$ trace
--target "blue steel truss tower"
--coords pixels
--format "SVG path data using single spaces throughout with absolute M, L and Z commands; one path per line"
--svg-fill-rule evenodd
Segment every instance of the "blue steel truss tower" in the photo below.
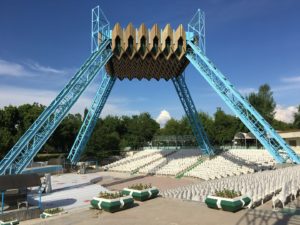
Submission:
M 290 147 L 277 133 L 271 126 L 249 103 L 236 89 L 229 81 L 205 55 L 205 47 L 201 45 L 205 42 L 197 40 L 205 40 L 205 23 L 204 19 L 205 17 L 204 13 L 199 9 L 188 25 L 188 31 L 192 31 L 194 35 L 194 41 L 187 39 L 187 45 L 190 46 L 186 56 L 194 67 L 217 93 L 227 105 L 240 119 L 245 125 L 255 136 L 271 155 L 275 159 L 277 163 L 285 163 L 288 159 L 295 163 L 300 164 L 300 158 Z
M 69 154 L 68 158 L 74 165 L 80 158 L 80 156 L 83 151 L 117 78 L 107 74 L 104 68 L 113 56 L 110 25 L 102 10 L 98 6 L 92 10 L 91 55 L 84 63 L 70 81 L 48 107 L 44 111 L 18 141 L 15 145 L 5 156 L 0 162 L 0 175 L 7 174 L 19 174 L 25 169 L 42 147 L 84 91 L 97 75 L 101 73 L 101 81 L 99 87 L 77 137 Z M 188 25 L 188 32 L 186 32 L 186 44 L 187 48 L 184 58 L 189 61 L 229 107 L 241 120 L 255 136 L 278 163 L 283 163 L 289 160 L 300 165 L 300 158 L 267 122 L 248 102 L 235 88 L 229 81 L 205 55 L 205 14 L 199 9 Z M 178 95 L 190 122 L 199 147 L 204 154 L 213 155 L 214 153 L 200 120 L 183 75 L 171 78 Z

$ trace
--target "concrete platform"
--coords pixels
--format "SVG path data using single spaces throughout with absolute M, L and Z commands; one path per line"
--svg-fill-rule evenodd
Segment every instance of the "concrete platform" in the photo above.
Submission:
M 62 207 L 69 212 L 63 215 L 43 220 L 37 219 L 22 222 L 22 224 L 49 224 L 54 225 L 75 224 L 99 224 L 114 225 L 118 224 L 131 225 L 195 225 L 279 225 L 300 225 L 300 198 L 286 205 L 285 209 L 276 211 L 272 210 L 272 202 L 270 201 L 254 209 L 245 209 L 235 213 L 226 212 L 207 208 L 204 203 L 174 199 L 165 199 L 161 197 L 144 202 L 136 202 L 135 207 L 122 211 L 113 214 L 96 210 L 89 209 L 89 202 L 92 197 L 97 195 L 101 191 L 108 190 L 119 190 L 133 183 L 149 183 L 163 190 L 193 183 L 200 181 L 197 179 L 177 179 L 169 177 L 130 175 L 125 173 L 107 172 L 96 172 L 98 173 L 81 175 L 75 174 L 67 174 L 52 177 L 54 192 L 49 195 L 43 196 L 42 199 L 46 208 L 53 207 Z
M 43 194 L 42 198 L 42 202 L 43 208 L 52 208 L 61 207 L 67 210 L 88 206 L 90 201 L 93 196 L 97 196 L 101 191 L 106 191 L 107 189 L 103 187 L 99 184 L 96 184 L 104 177 L 100 177 L 99 173 L 83 174 L 79 174 L 74 173 L 70 174 L 65 174 L 52 176 L 52 184 L 53 192 L 49 194 Z M 37 196 L 28 199 L 30 204 L 38 205 L 37 204 L 38 197 Z

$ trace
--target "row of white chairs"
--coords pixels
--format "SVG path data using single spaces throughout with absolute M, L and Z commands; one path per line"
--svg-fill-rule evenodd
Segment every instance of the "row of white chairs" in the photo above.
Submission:
M 204 202 L 205 198 L 209 195 L 213 195 L 217 191 L 228 189 L 238 191 L 240 191 L 242 195 L 247 195 L 253 199 L 249 207 L 251 207 L 263 203 L 267 199 L 272 199 L 274 204 L 278 201 L 282 201 L 283 205 L 287 198 L 292 195 L 295 197 L 300 189 L 300 165 L 280 169 L 264 171 L 256 173 L 218 179 L 214 180 L 204 181 L 199 183 L 167 190 L 162 192 L 162 195 L 167 198 L 177 198 L 187 200 L 191 200 Z
M 135 160 L 128 160 L 124 162 L 116 164 L 115 166 L 111 166 L 109 169 L 110 171 L 127 172 L 136 172 L 141 168 L 156 161 L 161 159 L 167 155 L 175 151 L 173 150 L 156 150 L 153 152 L 153 150 L 145 150 L 142 152 L 149 151 L 147 152 L 152 152 L 154 153 L 152 154 L 143 154 L 143 157 L 136 158 Z
M 154 149 L 152 150 L 148 150 L 140 151 L 130 156 L 128 156 L 117 161 L 106 165 L 103 167 L 106 169 L 112 168 L 117 166 L 132 162 L 133 161 L 139 160 L 151 155 L 157 154 L 157 153 L 161 151 L 158 149 Z
M 181 172 L 185 170 L 189 167 L 195 164 L 201 157 L 200 150 L 198 149 L 182 149 L 173 154 L 166 157 L 166 159 L 167 163 L 161 167 L 160 168 L 156 168 L 155 174 L 160 175 L 170 175 L 174 176 Z
M 276 162 L 275 161 L 271 155 L 264 149 L 251 149 L 253 150 L 247 149 L 235 149 L 233 150 L 227 151 L 228 156 L 230 156 L 231 155 L 237 159 L 241 159 L 246 161 L 246 162 L 250 164 L 252 163 L 261 166 L 267 166 L 272 165 Z
M 199 178 L 204 180 L 219 179 L 223 177 L 234 176 L 243 174 L 254 173 L 255 171 L 259 171 L 267 169 L 273 169 L 275 162 L 268 152 L 264 150 L 231 150 L 223 153 L 209 160 L 205 161 L 186 173 L 185 176 Z

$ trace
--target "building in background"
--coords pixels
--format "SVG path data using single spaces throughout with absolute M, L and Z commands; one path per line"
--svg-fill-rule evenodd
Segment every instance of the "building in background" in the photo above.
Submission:
M 246 148 L 262 148 L 262 146 L 251 132 L 247 133 L 237 132 L 239 133 L 235 134 L 233 141 L 233 145 L 237 147 Z M 297 131 L 277 131 L 280 136 L 296 151 L 300 153 L 300 130 L 295 130 Z

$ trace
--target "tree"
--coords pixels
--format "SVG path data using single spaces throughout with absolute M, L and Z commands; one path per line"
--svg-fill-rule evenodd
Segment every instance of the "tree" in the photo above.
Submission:
M 176 120 L 173 118 L 171 118 L 171 119 L 166 122 L 168 123 L 166 123 L 164 128 L 161 128 L 159 133 L 157 134 L 162 135 L 182 135 L 182 131 L 180 127 L 181 127 L 181 126 L 180 122 Z
M 268 84 L 264 84 L 259 87 L 259 89 L 258 93 L 250 93 L 248 97 L 247 98 L 250 103 L 269 123 L 272 123 L 274 119 L 275 111 L 276 104 L 273 97 L 273 92 L 272 92 L 270 87 Z
M 44 111 L 45 107 L 43 105 L 36 103 L 31 104 L 26 104 L 22 105 L 17 108 L 19 117 L 18 124 L 18 134 L 17 138 L 19 139 L 34 122 L 43 111 Z
M 300 104 L 298 107 L 298 112 L 294 114 L 294 121 L 293 126 L 294 124 L 295 128 L 300 129 Z
M 55 151 L 53 152 L 68 153 L 71 149 L 73 144 L 79 131 L 80 127 L 82 123 L 82 118 L 80 114 L 68 114 L 63 120 L 50 138 L 47 142 L 47 144 L 45 147 L 46 153 L 50 152 Z
M 214 121 L 212 117 L 208 114 L 203 112 L 200 112 L 199 115 L 201 121 L 203 125 L 205 131 L 211 144 L 212 144 L 215 142 L 215 138 Z
M 282 131 L 290 130 L 294 128 L 294 125 L 292 123 L 288 123 L 274 119 L 272 123 L 272 126 L 275 130 Z
M 214 115 L 214 138 L 212 144 L 217 145 L 231 144 L 235 134 L 239 131 L 240 125 L 240 123 L 238 119 L 234 116 L 227 114 L 220 108 L 219 107 Z
M 139 115 L 134 115 L 129 122 L 128 127 L 128 135 L 126 135 L 126 137 L 128 141 L 129 146 L 135 149 L 137 149 L 143 146 L 148 142 L 151 141 L 154 135 L 159 129 L 159 125 L 156 121 L 152 119 L 149 113 L 142 113 Z
M 3 157 L 13 145 L 14 141 L 13 142 L 13 137 L 8 129 L 4 127 L 0 127 L 0 157 Z

